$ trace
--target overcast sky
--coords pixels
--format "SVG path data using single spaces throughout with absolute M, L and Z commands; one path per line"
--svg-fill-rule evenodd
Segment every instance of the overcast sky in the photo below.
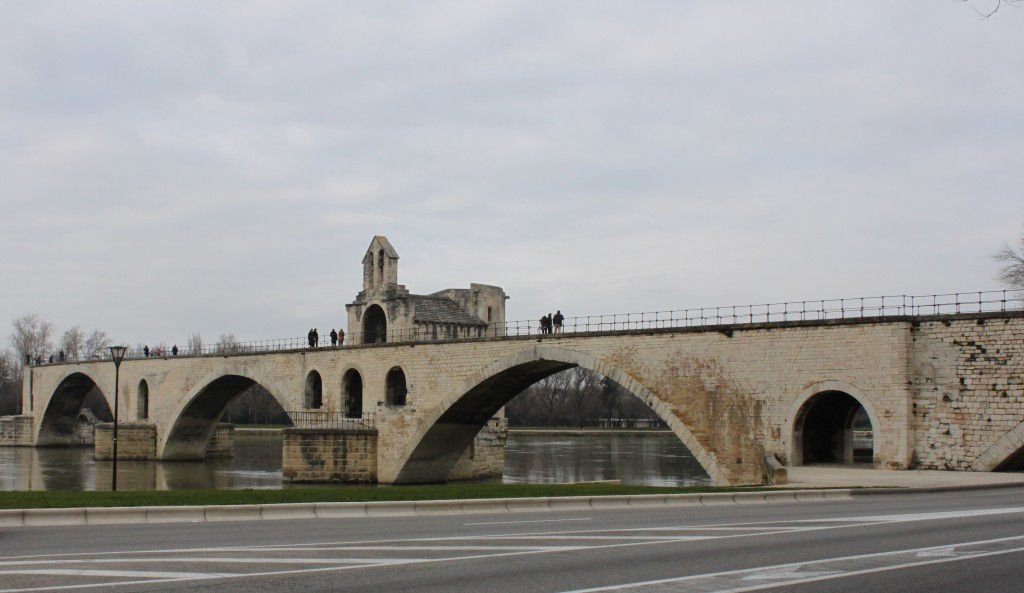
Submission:
M 998 288 L 993 253 L 1021 232 L 1024 212 L 1024 8 L 1005 6 L 987 21 L 955 0 L 732 2 L 257 2 L 3 2 L 0 11 L 0 337 L 15 317 L 36 312 L 62 331 L 75 323 L 129 344 L 185 341 L 189 335 L 279 338 L 346 324 L 345 306 L 361 288 L 361 258 L 373 235 L 386 234 L 400 255 L 399 281 L 418 294 L 480 282 L 505 287 L 510 319 L 533 319 L 555 307 L 570 315 L 886 294 L 916 294 Z

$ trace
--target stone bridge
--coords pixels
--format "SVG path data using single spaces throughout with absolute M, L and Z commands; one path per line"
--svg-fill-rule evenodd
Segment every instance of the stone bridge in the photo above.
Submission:
M 382 483 L 442 482 L 450 478 L 459 460 L 468 454 L 479 431 L 520 391 L 542 378 L 577 365 L 605 375 L 640 398 L 664 420 L 717 484 L 761 484 L 768 454 L 787 464 L 862 460 L 883 468 L 931 468 L 969 470 L 1021 468 L 1024 445 L 1024 311 L 955 315 L 742 324 L 695 328 L 654 329 L 378 344 L 258 353 L 144 358 L 123 361 L 120 370 L 120 421 L 150 427 L 152 456 L 161 459 L 202 459 L 211 445 L 219 418 L 230 400 L 255 382 L 267 390 L 286 411 L 318 408 L 352 417 L 373 416 L 376 422 L 375 479 Z M 89 392 L 98 389 L 113 407 L 114 366 L 109 360 L 30 367 L 24 376 L 22 444 L 43 446 L 67 444 L 82 401 Z

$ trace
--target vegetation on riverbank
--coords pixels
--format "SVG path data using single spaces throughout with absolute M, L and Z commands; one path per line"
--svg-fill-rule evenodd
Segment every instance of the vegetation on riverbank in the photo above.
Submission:
M 540 484 L 459 483 L 453 484 L 402 486 L 356 486 L 243 490 L 179 490 L 155 491 L 0 491 L 0 509 L 135 506 L 208 505 L 331 502 L 400 501 L 457 499 L 624 495 L 740 491 L 751 488 L 693 487 L 663 487 L 628 485 L 613 483 Z

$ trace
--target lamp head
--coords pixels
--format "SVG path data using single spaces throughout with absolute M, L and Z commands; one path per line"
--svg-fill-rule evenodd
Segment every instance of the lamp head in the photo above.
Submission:
M 124 346 L 111 346 L 110 351 L 112 359 L 115 365 L 119 366 L 125 356 L 127 348 Z

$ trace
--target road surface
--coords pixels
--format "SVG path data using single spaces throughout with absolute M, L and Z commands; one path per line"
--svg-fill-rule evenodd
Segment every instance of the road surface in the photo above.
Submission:
M 737 591 L 848 592 L 1024 591 L 1024 487 L 926 494 L 858 496 L 845 501 L 574 511 L 288 521 L 10 528 L 0 531 L 0 591 L 207 591 L 230 592 L 285 591 L 436 592 L 440 593 L 565 592 L 672 593 Z

